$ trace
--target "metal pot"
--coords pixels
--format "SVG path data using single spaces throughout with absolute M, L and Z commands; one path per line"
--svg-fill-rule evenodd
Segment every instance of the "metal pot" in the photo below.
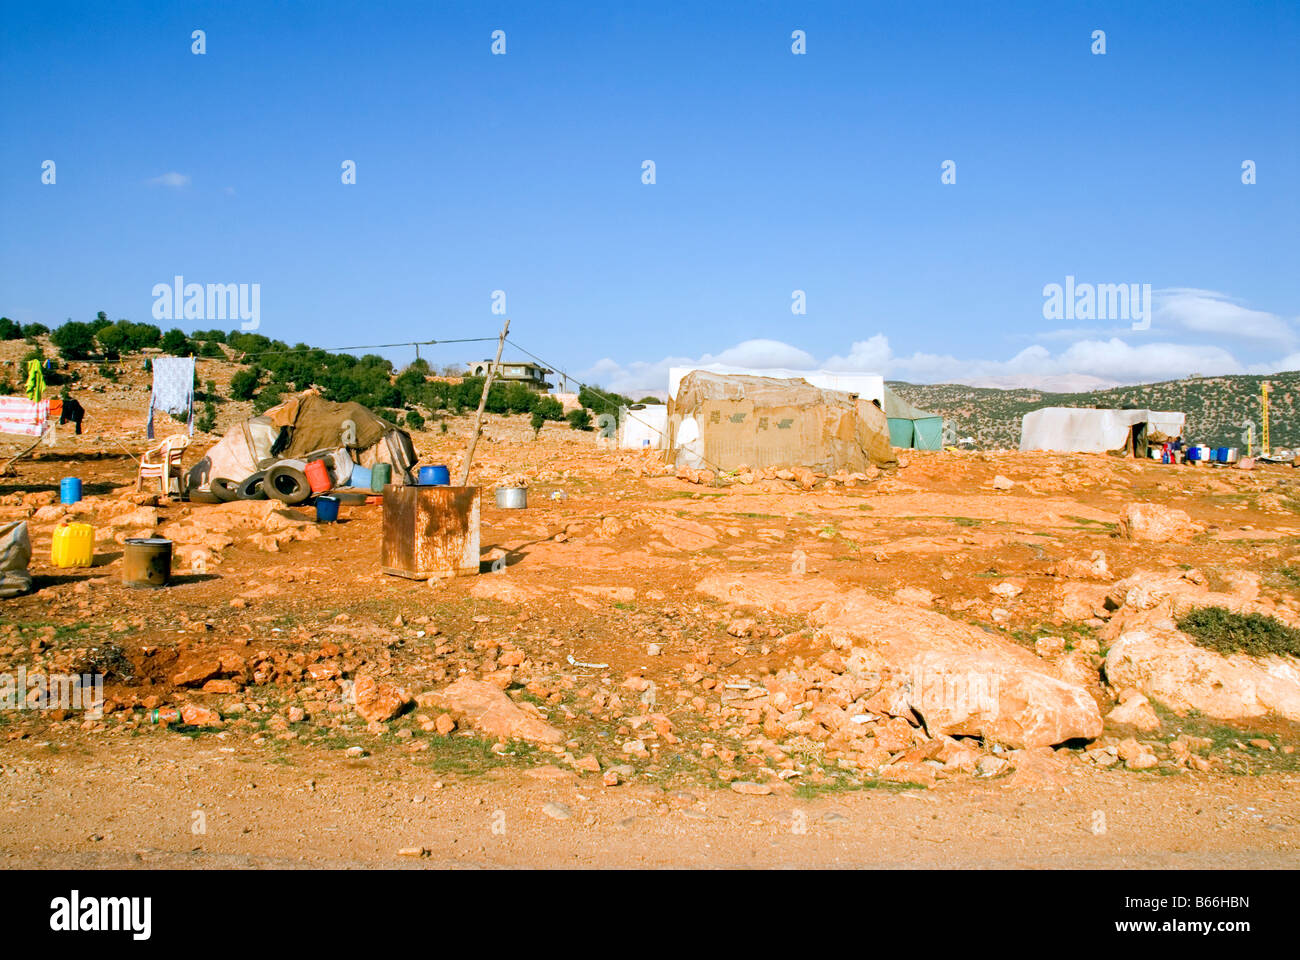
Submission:
M 495 492 L 495 500 L 497 508 L 508 509 L 523 509 L 527 507 L 527 487 L 496 487 Z

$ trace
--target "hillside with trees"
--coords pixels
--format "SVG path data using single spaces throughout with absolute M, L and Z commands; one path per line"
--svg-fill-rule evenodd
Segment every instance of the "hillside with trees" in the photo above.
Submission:
M 1271 443 L 1274 448 L 1300 447 L 1300 424 L 1296 416 L 1300 402 L 1300 371 L 1263 376 L 1245 375 L 1204 377 L 1120 387 L 1084 393 L 1052 393 L 1029 389 L 1010 390 L 971 387 L 957 384 L 921 385 L 891 381 L 888 386 L 907 401 L 923 409 L 951 418 L 959 437 L 973 436 L 981 447 L 1013 448 L 1019 445 L 1021 419 L 1026 413 L 1048 406 L 1117 408 L 1134 407 L 1185 412 L 1187 416 L 1186 437 L 1193 442 L 1244 448 L 1243 435 L 1246 421 L 1254 424 L 1257 446 L 1260 434 L 1260 386 L 1265 379 L 1271 383 L 1270 408 Z

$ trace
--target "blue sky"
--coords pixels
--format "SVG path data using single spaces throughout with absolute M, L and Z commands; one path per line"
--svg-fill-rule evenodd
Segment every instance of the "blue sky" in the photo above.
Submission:
M 5 4 L 0 49 L 0 314 L 53 326 L 68 317 L 151 319 L 154 285 L 180 274 L 193 283 L 260 283 L 263 334 L 328 346 L 493 335 L 492 291 L 504 290 L 514 340 L 554 363 L 620 390 L 659 388 L 673 359 L 868 370 L 915 381 L 1076 374 L 1131 381 L 1187 374 L 1300 368 L 1300 4 L 1134 3 L 422 3 Z M 1135 332 L 1128 323 L 1046 321 L 1043 288 L 1071 276 L 1081 282 L 1150 284 L 1155 292 L 1151 330 Z M 444 347 L 431 355 L 437 363 L 472 359 L 487 348 Z M 506 55 L 491 54 L 492 30 L 506 32 Z M 791 53 L 793 30 L 806 30 L 807 54 Z M 206 31 L 206 54 L 191 53 L 192 30 Z M 356 162 L 356 184 L 341 184 L 342 161 Z M 807 314 L 792 314 L 792 291 L 805 291 Z M 956 162 L 956 184 L 940 183 L 943 161 Z M 44 160 L 56 161 L 56 184 L 40 182 Z M 1242 161 L 1255 161 L 1257 183 L 1242 184 Z M 1096 29 L 1106 32 L 1106 54 L 1090 52 Z M 642 183 L 642 161 L 654 160 L 656 183 Z

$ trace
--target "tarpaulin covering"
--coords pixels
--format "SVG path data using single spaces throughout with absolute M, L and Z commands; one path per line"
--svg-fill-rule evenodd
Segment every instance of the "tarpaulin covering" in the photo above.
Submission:
M 190 488 L 207 486 L 214 476 L 238 482 L 277 459 L 300 459 L 310 453 L 344 447 L 351 462 L 370 467 L 377 463 L 392 464 L 392 482 L 398 485 L 411 482 L 410 471 L 416 459 L 409 434 L 377 416 L 363 405 L 355 402 L 339 403 L 327 401 L 314 391 L 305 391 L 268 410 L 264 414 L 234 425 L 227 432 L 190 471 Z
M 743 465 L 755 468 L 797 466 L 829 472 L 841 470 L 855 471 L 894 462 L 884 412 L 871 401 L 842 392 L 818 388 L 804 380 L 741 375 L 723 375 L 697 370 L 685 375 L 669 405 L 669 457 L 676 465 L 732 471 Z
M 1021 451 L 1046 450 L 1069 452 L 1105 452 L 1123 450 L 1141 455 L 1146 442 L 1158 443 L 1175 440 L 1182 435 L 1185 424 L 1185 413 L 1142 409 L 1107 409 L 1048 407 L 1026 414 L 1022 421 Z
M 638 404 L 620 409 L 618 435 L 619 447 L 626 449 L 664 449 L 667 445 L 668 423 L 668 407 L 662 404 Z
M 887 418 L 892 446 L 925 450 L 938 450 L 942 448 L 943 419 L 940 415 L 927 412 L 913 406 L 886 387 L 884 391 L 884 410 Z

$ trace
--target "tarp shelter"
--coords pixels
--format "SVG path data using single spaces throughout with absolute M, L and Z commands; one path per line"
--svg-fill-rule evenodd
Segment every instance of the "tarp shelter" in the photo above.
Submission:
M 772 368 L 762 369 L 723 364 L 709 364 L 694 366 L 672 367 L 669 371 L 668 395 L 670 400 L 676 396 L 681 381 L 691 372 L 697 370 L 727 375 L 743 375 L 782 379 L 801 379 L 818 388 L 854 394 L 868 401 L 876 401 L 883 405 L 885 394 L 884 379 L 881 375 L 827 370 L 805 371 Z
M 667 445 L 668 423 L 668 407 L 663 404 L 635 404 L 620 409 L 618 435 L 619 447 L 625 449 L 664 449 Z
M 696 370 L 684 376 L 668 406 L 669 458 L 675 465 L 729 471 L 742 467 L 801 467 L 828 472 L 843 470 L 854 472 L 894 462 L 884 412 L 868 399 L 814 386 L 804 380 L 742 375 L 724 375 Z
M 1185 424 L 1185 413 L 1142 409 L 1109 409 L 1049 407 L 1026 414 L 1022 421 L 1021 451 L 1046 450 L 1066 452 L 1100 452 L 1123 451 L 1131 455 L 1145 457 L 1149 444 L 1171 441 L 1182 436 Z
M 416 459 L 409 434 L 377 416 L 361 404 L 354 402 L 338 403 L 325 400 L 316 391 L 305 391 L 255 417 L 234 425 L 189 472 L 189 488 L 207 488 L 214 477 L 239 482 L 274 461 L 284 459 L 301 459 L 308 453 L 345 447 L 352 461 L 371 468 L 376 463 L 392 464 L 392 482 L 399 485 L 413 482 L 410 473 Z
M 884 410 L 887 418 L 891 443 L 894 447 L 911 448 L 923 450 L 938 450 L 942 449 L 943 418 L 939 415 L 927 412 L 913 406 L 886 387 L 884 391 Z

